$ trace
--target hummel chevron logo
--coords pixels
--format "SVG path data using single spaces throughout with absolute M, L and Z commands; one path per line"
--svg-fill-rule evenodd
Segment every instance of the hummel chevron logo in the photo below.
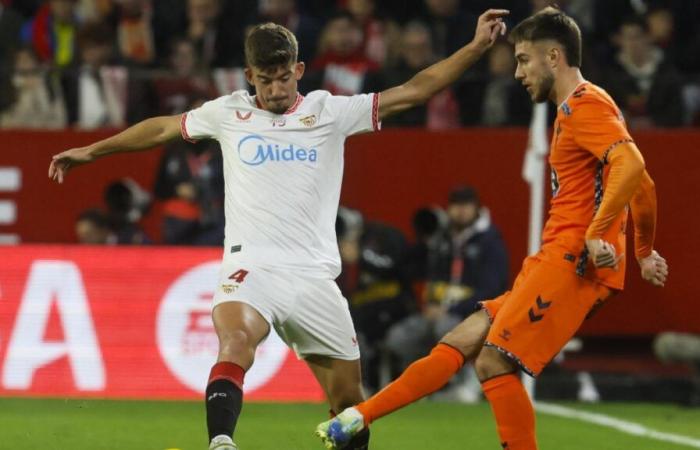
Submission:
M 547 302 L 543 300 L 539 295 L 536 300 L 536 306 L 529 309 L 528 313 L 530 321 L 532 323 L 540 321 L 544 317 L 544 313 L 538 314 L 539 313 L 551 306 L 551 301 Z

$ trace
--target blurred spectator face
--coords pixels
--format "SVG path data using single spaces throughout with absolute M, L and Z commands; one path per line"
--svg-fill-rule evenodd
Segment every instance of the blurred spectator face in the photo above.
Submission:
M 111 57 L 112 49 L 111 45 L 95 42 L 84 42 L 81 49 L 81 57 L 84 64 L 90 67 L 95 68 L 101 67 L 107 63 Z
M 190 41 L 182 40 L 175 43 L 172 50 L 170 60 L 171 64 L 176 76 L 185 77 L 192 75 L 196 67 L 196 51 L 194 46 Z
M 139 16 L 143 12 L 149 1 L 150 0 L 120 0 L 119 3 L 123 10 L 126 15 L 135 16 Z
M 646 62 L 649 55 L 650 45 L 650 40 L 648 34 L 641 25 L 632 23 L 622 25 L 619 35 L 619 44 L 622 52 L 634 63 L 641 66 Z
M 458 11 L 459 4 L 459 0 L 425 0 L 425 3 L 429 11 L 433 16 L 445 18 L 455 15 Z
M 261 0 L 260 3 L 259 9 L 262 15 L 272 18 L 276 18 L 280 19 L 290 16 L 296 9 L 296 5 L 294 0 Z
M 27 49 L 22 49 L 17 52 L 14 60 L 15 64 L 14 68 L 13 85 L 18 88 L 25 88 L 34 87 L 43 81 L 40 75 L 40 64 L 33 52 Z
M 77 239 L 79 243 L 84 244 L 99 245 L 107 243 L 110 233 L 109 229 L 105 226 L 94 221 L 88 218 L 82 218 L 76 222 L 75 229 Z
M 26 49 L 22 49 L 17 52 L 15 56 L 15 72 L 22 74 L 29 74 L 37 72 L 39 68 L 39 63 L 36 57 L 30 50 Z
M 479 207 L 477 203 L 471 202 L 456 202 L 450 204 L 447 209 L 447 212 L 451 228 L 457 230 L 461 230 L 473 224 L 478 217 L 479 211 Z
M 188 0 L 188 17 L 190 21 L 197 22 L 212 23 L 218 18 L 220 10 L 220 5 L 219 0 Z
M 327 49 L 342 56 L 349 56 L 356 52 L 360 47 L 363 38 L 362 31 L 359 26 L 347 18 L 342 17 L 331 20 L 326 26 L 325 39 Z
M 75 11 L 75 0 L 50 0 L 49 4 L 51 13 L 54 19 L 62 23 L 67 23 L 72 22 L 74 17 Z
M 509 44 L 503 43 L 498 43 L 493 46 L 490 52 L 488 61 L 490 74 L 497 77 L 511 76 L 515 67 L 512 50 Z
M 652 42 L 662 44 L 669 43 L 672 39 L 674 31 L 674 18 L 670 11 L 665 9 L 659 9 L 651 12 L 647 17 L 647 22 L 649 29 L 649 34 Z
M 515 56 L 517 63 L 515 74 L 515 78 L 522 83 L 531 97 L 532 101 L 538 103 L 547 101 L 553 88 L 554 82 L 554 75 L 546 60 L 547 50 L 552 44 L 546 41 L 538 42 L 522 41 L 515 44 Z M 561 51 L 563 55 L 563 49 Z
M 348 0 L 347 4 L 347 8 L 349 12 L 359 20 L 363 21 L 367 18 L 372 16 L 374 12 L 375 5 L 373 0 Z
M 84 65 L 94 69 L 104 65 L 111 59 L 113 48 L 113 36 L 111 28 L 105 24 L 95 23 L 84 25 L 79 31 L 78 38 L 81 60 Z
M 403 59 L 410 68 L 417 69 L 421 69 L 431 64 L 435 59 L 432 46 L 432 41 L 430 33 L 426 27 L 419 25 L 409 25 L 405 29 L 402 36 L 402 43 L 401 50 Z

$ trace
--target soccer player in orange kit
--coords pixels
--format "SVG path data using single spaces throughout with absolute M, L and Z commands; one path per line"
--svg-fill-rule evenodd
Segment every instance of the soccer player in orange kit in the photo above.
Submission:
M 623 117 L 614 102 L 604 90 L 585 80 L 581 73 L 581 33 L 575 21 L 559 10 L 549 7 L 526 19 L 513 29 L 509 38 L 515 45 L 517 65 L 515 76 L 525 87 L 534 102 L 553 101 L 558 107 L 551 144 L 552 196 L 549 218 L 544 229 L 541 251 L 526 259 L 511 291 L 493 300 L 481 302 L 481 308 L 446 335 L 428 356 L 413 363 L 400 377 L 374 396 L 317 427 L 316 432 L 329 449 L 343 448 L 345 442 L 379 418 L 441 388 L 468 361 L 473 360 L 485 395 L 492 407 L 502 447 L 511 450 L 533 450 L 537 448 L 533 406 L 518 376 L 520 370 L 536 377 L 575 333 L 586 318 L 614 294 L 623 289 L 625 273 L 625 233 L 627 217 L 630 209 L 634 223 L 635 253 L 643 279 L 655 286 L 663 286 L 668 275 L 668 264 L 653 248 L 656 224 L 656 197 L 654 183 L 646 171 L 643 158 L 626 128 Z

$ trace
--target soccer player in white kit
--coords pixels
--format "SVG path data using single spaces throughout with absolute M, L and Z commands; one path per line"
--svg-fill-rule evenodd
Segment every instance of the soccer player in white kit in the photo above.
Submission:
M 246 371 L 252 366 L 256 349 L 273 327 L 287 344 L 308 364 L 326 394 L 333 413 L 362 401 L 359 351 L 347 304 L 334 281 L 341 268 L 334 227 L 342 180 L 345 138 L 354 134 L 378 130 L 383 118 L 424 102 L 457 79 L 492 45 L 499 33 L 506 31 L 502 21 L 506 10 L 489 10 L 480 17 L 473 41 L 449 57 L 424 70 L 405 83 L 380 93 L 336 97 L 325 91 L 315 91 L 303 96 L 297 92 L 297 83 L 304 73 L 304 63 L 297 61 L 298 48 L 294 35 L 282 26 L 269 23 L 256 26 L 248 34 L 245 45 L 247 79 L 255 88 L 255 97 L 242 90 L 212 100 L 184 115 L 149 118 L 111 137 L 87 146 L 68 150 L 54 156 L 49 167 L 49 177 L 61 183 L 69 169 L 112 153 L 143 150 L 160 145 L 180 136 L 186 140 L 217 139 L 222 147 L 225 182 L 225 208 L 226 226 L 223 261 L 213 303 L 212 317 L 219 342 L 218 361 L 212 368 L 205 396 L 210 449 L 223 450 L 238 449 L 231 438 L 242 406 L 242 388 Z M 368 449 L 369 429 L 348 443 L 347 449 Z

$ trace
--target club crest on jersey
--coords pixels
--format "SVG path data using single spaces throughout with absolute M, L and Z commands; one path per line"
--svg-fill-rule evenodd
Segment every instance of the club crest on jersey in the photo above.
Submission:
M 238 154 L 241 161 L 245 164 L 251 166 L 258 166 L 268 162 L 281 163 L 285 163 L 301 161 L 305 162 L 316 163 L 318 156 L 318 151 L 312 148 L 310 149 L 299 147 L 289 143 L 279 143 L 269 142 L 259 135 L 251 134 L 240 140 L 238 146 Z
M 235 114 L 237 119 L 242 122 L 246 122 L 250 120 L 252 115 L 252 111 L 248 111 L 247 113 L 241 113 L 240 111 L 236 110 Z
M 225 284 L 221 285 L 221 287 L 222 291 L 226 294 L 230 294 L 236 291 L 239 286 L 238 285 L 228 284 Z
M 312 127 L 316 122 L 316 116 L 313 114 L 300 118 L 299 120 L 304 126 L 308 127 Z

